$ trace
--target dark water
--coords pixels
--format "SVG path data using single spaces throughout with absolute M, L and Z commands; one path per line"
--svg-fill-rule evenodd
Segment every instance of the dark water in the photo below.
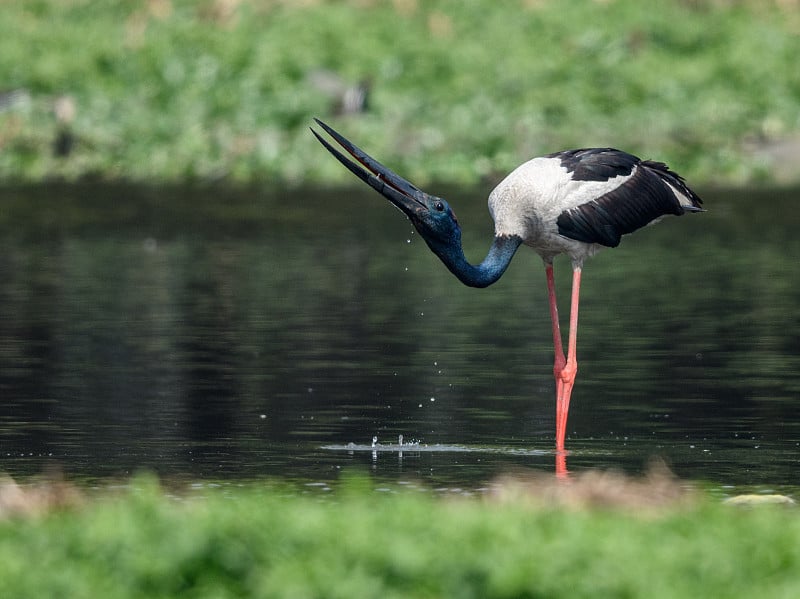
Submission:
M 498 474 L 519 468 L 553 469 L 554 407 L 551 339 L 543 268 L 537 256 L 523 247 L 500 283 L 485 290 L 466 289 L 434 258 L 406 221 L 368 189 L 336 194 L 302 191 L 54 187 L 0 191 L 0 470 L 21 478 L 56 464 L 71 478 L 92 481 L 125 476 L 145 468 L 178 479 L 212 481 L 267 477 L 323 485 L 350 468 L 371 471 L 379 481 L 418 481 L 436 488 L 479 489 Z M 800 300 L 798 191 L 704 192 L 709 213 L 669 219 L 625 239 L 621 247 L 598 254 L 584 269 L 578 371 L 568 428 L 571 472 L 599 466 L 640 473 L 654 455 L 665 459 L 679 476 L 707 481 L 719 488 L 797 489 L 800 460 Z M 467 255 L 481 260 L 492 234 L 483 191 L 439 190 L 454 203 L 464 230 Z M 399 435 L 425 445 L 399 452 L 369 450 L 370 442 L 396 443 Z M 569 263 L 555 262 L 564 318 L 569 289 Z

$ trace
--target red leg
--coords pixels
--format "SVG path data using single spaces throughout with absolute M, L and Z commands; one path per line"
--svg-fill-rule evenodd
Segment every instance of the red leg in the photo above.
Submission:
M 554 370 L 554 376 L 558 385 L 559 375 L 566 363 L 566 359 L 564 355 L 561 336 L 558 311 L 555 290 L 553 267 L 552 263 L 545 263 L 550 313 L 552 324 L 553 340 L 555 357 Z
M 581 267 L 573 267 L 573 273 L 568 350 L 566 361 L 564 365 L 556 375 L 557 388 L 556 423 L 556 451 L 564 451 L 564 446 L 566 431 L 566 426 L 571 395 L 577 371 L 577 359 L 576 355 L 579 301 L 581 273 Z
M 552 326 L 554 353 L 554 362 L 553 373 L 556 385 L 556 425 L 557 437 L 556 448 L 559 453 L 564 451 L 564 439 L 558 435 L 558 431 L 566 429 L 566 421 L 562 424 L 565 414 L 562 409 L 563 383 L 561 376 L 567 362 L 563 349 L 556 295 L 553 268 L 552 263 L 545 263 L 550 313 Z

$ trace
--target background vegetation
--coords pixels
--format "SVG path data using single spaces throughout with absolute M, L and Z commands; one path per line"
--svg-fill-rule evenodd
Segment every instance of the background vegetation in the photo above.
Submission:
M 766 506 L 748 510 L 702 501 L 691 508 L 662 510 L 595 508 L 582 510 L 548 507 L 519 498 L 502 502 L 457 498 L 445 502 L 418 491 L 376 493 L 365 480 L 351 479 L 331 497 L 253 485 L 202 491 L 167 498 L 150 479 L 138 478 L 130 489 L 112 501 L 100 498 L 76 509 L 0 522 L 0 579 L 5 597 L 103 597 L 108 599 L 167 597 L 417 598 L 442 597 L 518 598 L 523 597 L 647 597 L 651 599 L 695 597 L 797 597 L 800 592 L 800 522 L 795 511 Z
M 532 155 L 573 146 L 611 145 L 667 161 L 693 181 L 738 183 L 755 180 L 796 181 L 800 131 L 800 8 L 796 0 L 735 2 L 672 0 L 655 5 L 637 0 L 552 1 L 358 0 L 144 0 L 136 2 L 73 0 L 4 1 L 0 30 L 0 155 L 0 180 L 79 179 L 278 181 L 286 183 L 343 181 L 348 174 L 319 149 L 307 129 L 313 116 L 328 117 L 350 137 L 412 179 L 470 183 L 505 172 Z M 363 83 L 370 88 L 365 111 L 337 118 L 338 87 Z

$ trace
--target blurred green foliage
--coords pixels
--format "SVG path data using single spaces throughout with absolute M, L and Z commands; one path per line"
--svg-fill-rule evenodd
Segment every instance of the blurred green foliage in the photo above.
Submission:
M 655 4 L 634 0 L 554 1 L 356 0 L 291 2 L 275 0 L 20 1 L 4 2 L 0 30 L 0 141 L 0 180 L 78 179 L 323 182 L 344 181 L 348 174 L 319 148 L 307 130 L 313 116 L 328 118 L 353 140 L 412 179 L 472 183 L 504 173 L 531 156 L 568 147 L 609 145 L 668 162 L 691 180 L 736 183 L 769 178 L 775 166 L 755 149 L 797 137 L 800 132 L 800 13 L 795 2 L 713 2 L 672 0 Z M 367 111 L 338 118 L 330 82 L 336 79 L 344 86 L 369 81 Z
M 444 500 L 421 491 L 376 493 L 368 480 L 357 478 L 328 496 L 251 484 L 196 491 L 188 496 L 166 497 L 152 479 L 139 477 L 117 498 L 97 498 L 80 508 L 0 522 L 0 579 L 5 597 L 103 597 L 107 599 L 169 597 L 391 598 L 454 597 L 508 598 L 515 597 L 646 597 L 650 599 L 696 597 L 797 597 L 800 589 L 800 522 L 793 510 L 764 506 L 748 510 L 703 501 L 696 507 L 641 514 L 631 510 L 544 508 L 522 500 L 502 503 L 463 498 Z

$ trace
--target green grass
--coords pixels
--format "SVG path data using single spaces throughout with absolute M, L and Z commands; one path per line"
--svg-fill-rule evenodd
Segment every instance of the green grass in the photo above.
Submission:
M 136 597 L 195 597 L 390 598 L 645 597 L 652 599 L 672 597 L 797 597 L 800 593 L 800 518 L 795 510 L 764 507 L 744 511 L 706 499 L 692 506 L 641 514 L 631 510 L 550 508 L 517 499 L 501 502 L 465 498 L 447 499 L 419 491 L 376 493 L 365 479 L 354 479 L 326 496 L 253 483 L 194 492 L 177 499 L 167 497 L 151 479 L 139 478 L 121 495 L 93 498 L 79 507 L 0 521 L 0 578 L 4 597 L 102 597 L 109 599 Z
M 749 148 L 798 137 L 800 130 L 797 102 L 800 97 L 800 17 L 790 2 L 688 2 L 675 0 L 654 4 L 633 0 L 556 2 L 552 1 L 359 0 L 292 2 L 269 0 L 151 0 L 147 2 L 5 1 L 0 26 L 0 87 L 27 91 L 0 112 L 0 181 L 37 181 L 53 177 L 151 180 L 326 182 L 346 180 L 347 173 L 319 148 L 307 130 L 313 116 L 330 117 L 332 101 L 309 82 L 309 73 L 327 68 L 352 83 L 369 77 L 373 85 L 368 113 L 333 120 L 346 134 L 412 179 L 469 183 L 507 171 L 532 155 L 573 146 L 612 145 L 669 162 L 693 181 L 737 183 L 770 178 L 775 166 Z M 55 158 L 51 147 L 60 127 L 52 111 L 59 96 L 70 96 L 77 111 L 69 127 L 78 140 L 68 158 Z

